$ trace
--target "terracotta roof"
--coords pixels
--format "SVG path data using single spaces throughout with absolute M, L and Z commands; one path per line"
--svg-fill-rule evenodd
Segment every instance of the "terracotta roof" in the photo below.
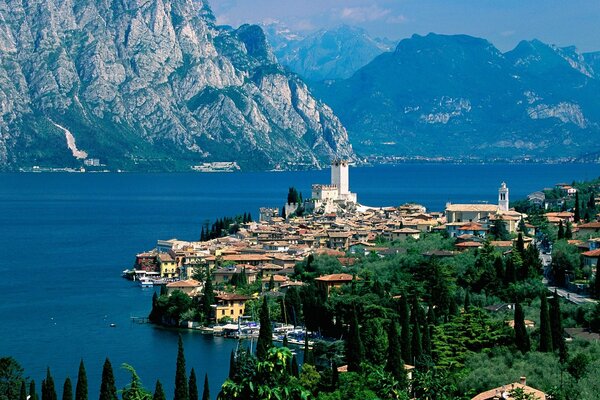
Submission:
M 592 250 L 582 253 L 583 256 L 589 257 L 593 257 L 595 258 L 600 257 L 600 249 L 595 249 L 597 250 Z
M 472 223 L 460 227 L 458 230 L 468 230 L 473 231 L 486 230 L 488 229 L 483 228 L 483 226 L 479 224 Z
M 514 398 L 510 396 L 509 392 L 514 389 L 519 388 L 523 389 L 524 392 L 528 394 L 533 394 L 537 400 L 546 400 L 546 394 L 539 390 L 525 385 L 517 382 L 510 384 L 506 385 L 483 392 L 472 398 L 472 400 L 491 400 L 498 396 L 498 398 L 510 400 Z
M 171 255 L 170 255 L 167 253 L 160 253 L 159 256 L 160 261 L 163 262 L 173 262 L 174 260 Z
M 590 223 L 582 224 L 578 225 L 578 228 L 581 229 L 600 229 L 600 222 L 588 222 Z
M 451 211 L 451 212 L 455 211 L 476 212 L 495 212 L 499 210 L 498 205 L 486 204 L 450 204 L 446 206 L 446 211 Z
M 342 281 L 347 282 L 351 282 L 353 278 L 351 274 L 340 273 L 342 274 L 334 274 L 322 276 L 318 278 L 316 278 L 317 281 L 330 282 Z
M 481 247 L 482 245 L 482 243 L 471 241 L 468 242 L 458 243 L 454 246 L 458 247 L 462 247 L 466 248 L 473 247 Z
M 239 295 L 237 294 L 225 293 L 215 296 L 216 299 L 230 301 L 242 301 L 249 300 L 252 298 L 248 296 Z
M 200 282 L 193 279 L 189 279 L 187 280 L 177 281 L 169 283 L 166 286 L 169 288 L 195 288 L 201 286 Z
M 289 279 L 288 278 L 282 275 L 272 275 L 274 282 L 285 282 Z M 269 282 L 271 278 L 272 277 L 266 277 L 262 279 L 262 282 Z

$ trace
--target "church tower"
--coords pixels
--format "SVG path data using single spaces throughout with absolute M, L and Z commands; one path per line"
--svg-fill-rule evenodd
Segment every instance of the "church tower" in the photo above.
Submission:
M 347 160 L 333 160 L 331 167 L 331 184 L 337 186 L 339 198 L 349 194 L 349 168 Z
M 501 186 L 499 189 L 498 202 L 499 210 L 502 211 L 508 211 L 509 209 L 509 190 L 505 182 L 502 182 Z

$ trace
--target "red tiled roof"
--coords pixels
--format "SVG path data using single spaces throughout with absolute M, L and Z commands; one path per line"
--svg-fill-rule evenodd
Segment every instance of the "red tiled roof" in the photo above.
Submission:
M 600 249 L 594 249 L 596 250 L 592 250 L 582 253 L 583 256 L 590 257 L 600 257 Z
M 348 274 L 340 273 L 342 274 L 334 274 L 322 276 L 318 278 L 316 278 L 317 281 L 330 282 L 342 281 L 347 282 L 351 282 L 353 278 L 352 275 Z

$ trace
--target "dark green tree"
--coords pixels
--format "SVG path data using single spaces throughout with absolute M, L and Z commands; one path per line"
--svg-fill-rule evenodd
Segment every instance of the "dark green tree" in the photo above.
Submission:
M 508 257 L 507 261 L 506 262 L 506 269 L 504 277 L 504 286 L 507 287 L 512 283 L 516 283 L 516 271 L 514 261 L 512 257 Z
M 269 291 L 273 291 L 275 289 L 274 276 L 275 275 L 271 275 L 269 281 L 268 287 Z
M 581 219 L 580 203 L 579 198 L 579 192 L 578 189 L 575 193 L 575 198 L 574 217 L 574 221 L 575 223 L 579 223 Z
M 562 220 L 560 220 L 559 223 L 557 235 L 557 240 L 561 240 L 565 238 L 565 235 L 564 228 Z
M 505 271 L 504 268 L 504 263 L 502 257 L 499 256 L 494 259 L 494 268 L 496 276 L 496 279 L 498 283 L 502 283 L 504 280 Z
M 65 380 L 63 387 L 63 393 L 62 400 L 73 400 L 73 390 L 71 381 L 69 377 L 68 376 Z
M 471 304 L 470 299 L 470 294 L 469 290 L 466 290 L 464 301 L 464 310 L 465 312 L 469 312 Z
M 548 307 L 546 294 L 542 292 L 541 296 L 540 317 L 540 331 L 539 352 L 550 352 L 553 350 L 552 343 L 552 332 L 550 324 L 550 320 L 549 311 Z
M 202 309 L 206 322 L 210 321 L 211 316 L 212 312 L 212 306 L 215 302 L 215 297 L 212 283 L 212 279 L 210 269 L 207 265 L 206 278 L 202 299 Z
M 388 332 L 388 350 L 386 366 L 385 367 L 386 371 L 390 372 L 395 379 L 400 382 L 406 382 L 406 373 L 404 367 L 404 362 L 401 357 L 402 353 L 400 346 L 398 327 L 396 321 L 392 320 L 389 325 Z
M 99 400 L 118 400 L 117 391 L 115 384 L 113 369 L 109 359 L 106 357 L 103 367 L 102 376 Z
M 567 221 L 564 236 L 565 239 L 572 239 L 573 236 L 571 223 Z
M 356 308 L 354 305 L 352 312 L 348 335 L 346 339 L 346 358 L 349 372 L 360 372 L 360 367 L 365 357 L 365 353 L 360 334 L 360 330 Z
M 23 375 L 24 371 L 18 362 L 13 357 L 0 357 L 0 398 L 9 400 L 18 399 L 21 386 L 21 382 L 25 379 Z
M 230 357 L 229 365 L 229 369 L 228 378 L 234 380 L 236 371 L 235 356 L 233 350 L 231 350 Z
M 514 320 L 515 342 L 516 346 L 523 354 L 527 353 L 530 349 L 530 341 L 528 333 L 525 324 L 524 317 L 524 313 L 521 304 L 518 302 L 515 303 Z
M 410 313 L 407 298 L 406 300 L 406 295 L 402 295 L 399 303 L 401 323 L 401 343 L 402 359 L 408 362 L 412 362 L 411 340 L 410 327 Z
M 497 240 L 502 241 L 510 240 L 510 235 L 503 220 L 498 218 L 493 221 L 489 231 L 490 235 Z
M 30 400 L 37 400 L 38 398 L 37 391 L 36 393 L 35 381 L 33 380 L 31 380 L 29 384 L 29 394 Z
M 331 381 L 331 385 L 333 389 L 337 388 L 339 385 L 339 375 L 338 366 L 335 360 L 333 360 L 332 365 Z
M 594 288 L 594 290 L 593 288 L 595 298 L 598 299 L 600 299 L 600 273 L 598 273 L 598 269 L 595 275 Z
M 50 368 L 47 368 L 47 373 L 44 385 L 43 386 L 42 396 L 42 400 L 57 400 L 57 395 L 53 378 L 50 372 Z M 104 399 L 99 399 L 102 400 Z
M 567 356 L 566 349 L 566 345 L 563 337 L 562 316 L 560 308 L 560 298 L 555 290 L 553 298 L 550 301 L 549 313 L 550 315 L 550 323 L 552 334 L 552 343 L 554 351 L 558 350 L 561 361 L 562 362 L 566 361 Z
M 198 386 L 197 385 L 196 376 L 194 368 L 192 368 L 190 373 L 189 382 L 189 400 L 199 400 Z
M 88 400 L 88 387 L 87 376 L 83 360 L 80 360 L 79 370 L 78 371 L 78 375 L 75 392 L 75 400 Z
M 422 344 L 422 340 L 419 322 L 416 316 L 413 319 L 412 327 L 411 344 L 411 350 L 414 362 L 417 364 L 419 363 L 423 352 Z M 415 310 L 413 310 L 413 314 L 416 314 L 418 312 Z
M 519 232 L 516 244 L 516 250 L 523 256 L 525 252 L 525 247 L 523 237 L 521 232 Z
M 22 380 L 21 383 L 19 396 L 19 400 L 27 400 L 27 396 L 25 380 Z
M 151 311 L 148 317 L 149 321 L 153 323 L 157 324 L 161 323 L 162 317 L 158 304 L 158 296 L 156 292 L 153 293 L 152 302 L 152 306 Z
M 291 364 L 291 375 L 297 378 L 299 377 L 299 370 L 298 363 L 295 353 L 292 357 Z
M 166 396 L 163 389 L 161 382 L 158 380 L 157 380 L 154 393 L 153 400 L 166 400 Z
M 259 360 L 264 360 L 269 350 L 272 346 L 272 329 L 271 322 L 269 314 L 269 309 L 267 301 L 267 297 L 265 296 L 261 305 L 259 316 L 260 325 L 259 334 L 256 347 L 256 355 Z
M 175 387 L 174 396 L 174 400 L 189 400 L 188 382 L 186 376 L 186 364 L 183 343 L 181 335 L 179 335 L 178 340 L 178 350 L 176 366 Z
M 314 360 L 313 353 L 309 347 L 308 332 L 306 333 L 304 337 L 304 364 L 307 364 L 314 365 Z
M 206 373 L 205 376 L 203 391 L 202 400 L 210 400 L 210 392 L 209 385 L 208 376 Z

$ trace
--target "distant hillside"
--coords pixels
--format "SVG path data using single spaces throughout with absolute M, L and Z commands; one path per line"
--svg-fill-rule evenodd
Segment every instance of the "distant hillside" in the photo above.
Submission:
M 348 78 L 383 52 L 391 51 L 396 44 L 388 40 L 374 38 L 370 36 L 361 28 L 344 25 L 333 29 L 319 31 L 306 36 L 295 33 L 278 24 L 270 24 L 265 30 L 276 55 L 280 62 L 305 79 L 313 81 Z
M 202 0 L 170 0 L 122 1 L 81 0 L 73 1 L 46 0 L 0 2 L 0 164 L 0 170 L 10 170 L 37 165 L 44 167 L 79 167 L 85 157 L 98 159 L 112 169 L 139 170 L 189 170 L 192 165 L 216 161 L 236 161 L 243 169 L 302 168 L 326 165 L 334 157 L 354 157 L 345 129 L 329 107 L 314 98 L 303 81 L 277 63 L 263 32 L 258 26 L 244 25 L 236 29 L 218 27 L 206 2 Z
M 430 34 L 426 36 L 415 35 L 400 42 L 393 53 L 383 53 L 348 79 L 314 84 L 314 91 L 330 105 L 348 129 L 355 148 L 364 154 L 379 154 L 469 157 L 570 157 L 600 151 L 600 85 L 597 53 L 582 55 L 573 47 L 559 48 L 535 40 L 522 42 L 513 50 L 503 54 L 486 40 L 464 35 L 446 35 Z

